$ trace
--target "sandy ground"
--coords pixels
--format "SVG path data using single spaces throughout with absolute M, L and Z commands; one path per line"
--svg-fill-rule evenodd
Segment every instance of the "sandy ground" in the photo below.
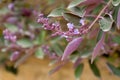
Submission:
M 0 68 L 0 80 L 75 80 L 73 72 L 74 72 L 73 67 L 72 69 L 72 64 L 70 63 L 65 66 L 59 71 L 51 76 L 48 76 L 48 71 L 53 67 L 49 66 L 48 67 L 49 60 L 43 60 L 37 59 L 33 57 L 30 57 L 27 61 L 20 66 L 19 67 L 18 69 L 19 71 L 17 75 L 12 74 L 11 72 L 7 72 L 4 68 Z M 110 73 L 106 68 L 104 59 L 100 59 L 102 60 L 98 62 L 98 66 L 101 70 L 102 80 L 120 80 L 120 77 L 118 77 Z M 100 80 L 94 76 L 89 67 L 87 62 L 85 61 L 84 63 L 85 65 L 83 73 L 81 77 L 80 76 L 80 80 Z

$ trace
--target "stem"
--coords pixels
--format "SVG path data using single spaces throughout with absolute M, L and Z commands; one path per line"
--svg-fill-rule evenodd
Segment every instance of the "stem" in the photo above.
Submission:
M 112 0 L 109 0 L 109 1 L 106 6 L 102 9 L 96 18 L 89 27 L 88 30 L 92 28 L 92 27 L 96 22 L 103 13 L 106 8 L 111 4 Z

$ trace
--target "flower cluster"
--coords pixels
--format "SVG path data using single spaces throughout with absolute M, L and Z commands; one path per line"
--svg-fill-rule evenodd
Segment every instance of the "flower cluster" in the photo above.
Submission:
M 9 41 L 15 43 L 17 39 L 17 36 L 13 33 L 11 32 L 7 29 L 6 28 L 3 32 L 4 38 Z
M 57 36 L 58 35 L 62 37 L 65 37 L 67 41 L 71 41 L 74 37 L 75 36 L 80 36 L 87 33 L 88 32 L 87 27 L 88 29 L 88 25 L 86 23 L 85 25 L 85 20 L 84 19 L 80 19 L 80 22 L 79 23 L 81 24 L 80 28 L 76 28 L 74 24 L 72 23 L 67 23 L 66 25 L 68 29 L 68 31 L 65 31 L 61 30 L 61 26 L 60 26 L 59 22 L 57 22 L 51 23 L 49 19 L 50 18 L 45 18 L 43 14 L 41 12 L 38 17 L 38 18 L 37 22 L 41 24 L 43 24 L 43 28 L 46 30 L 50 30 L 55 33 L 52 34 L 52 36 Z
M 43 24 L 44 28 L 44 29 L 48 30 L 52 30 L 55 31 L 53 30 L 58 31 L 60 30 L 60 24 L 58 22 L 54 23 L 50 23 L 48 18 L 45 18 L 43 14 L 39 14 L 39 16 L 37 22 Z

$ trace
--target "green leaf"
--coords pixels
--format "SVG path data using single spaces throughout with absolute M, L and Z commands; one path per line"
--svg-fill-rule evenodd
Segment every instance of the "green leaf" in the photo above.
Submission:
M 84 10 L 82 8 L 78 7 L 71 7 L 73 8 L 69 8 L 67 9 L 71 11 L 71 14 L 72 12 L 75 16 L 76 15 L 80 17 L 83 17 L 84 15 Z
M 81 75 L 83 70 L 84 64 L 83 63 L 79 65 L 78 65 L 77 69 L 76 67 L 74 74 L 75 73 L 76 80 L 80 80 L 79 79 Z
M 78 25 L 79 27 L 80 23 L 79 22 L 81 18 L 80 17 L 70 13 L 64 13 L 63 15 L 64 19 L 68 21 L 69 22 L 73 23 L 74 25 Z
M 53 10 L 52 11 L 48 16 L 49 17 L 58 17 L 62 16 L 62 12 L 63 14 L 66 10 L 62 8 L 57 8 Z
M 10 11 L 6 8 L 2 8 L 1 10 L 0 8 L 0 15 L 3 15 L 9 12 Z
M 74 7 L 85 1 L 86 0 L 74 0 L 69 4 L 68 8 Z
M 119 4 L 118 6 L 116 6 L 114 7 L 114 11 L 112 15 L 114 20 L 115 20 L 116 23 L 117 19 L 118 13 L 120 6 Z
M 120 69 L 116 68 L 116 67 L 109 63 L 106 63 L 111 72 L 115 75 L 120 76 Z
M 33 46 L 32 41 L 29 40 L 29 39 L 23 38 L 25 39 L 21 39 L 17 41 L 17 44 L 23 48 L 28 48 Z
M 112 38 L 113 42 L 115 42 L 119 44 L 120 44 L 120 36 L 115 36 Z
M 118 6 L 120 4 L 120 0 L 112 0 L 112 4 L 115 6 Z
M 43 59 L 44 58 L 44 54 L 41 48 L 38 48 L 35 53 L 35 56 L 40 59 Z
M 5 23 L 4 26 L 9 30 L 12 32 L 17 32 L 18 30 L 17 26 L 9 23 Z
M 97 42 L 101 39 L 103 32 L 100 28 L 98 35 L 97 36 Z
M 55 3 L 55 0 L 48 0 L 48 3 L 51 4 Z
M 89 58 L 87 57 L 91 56 L 91 50 L 87 49 L 84 49 L 84 50 L 80 52 L 80 57 L 83 58 Z
M 92 71 L 96 77 L 101 78 L 100 72 L 96 64 L 95 63 L 94 61 L 91 65 L 91 61 L 89 59 L 89 65 Z
M 52 44 L 52 48 L 56 53 L 58 56 L 62 56 L 63 52 L 60 45 L 56 43 L 57 44 Z
M 113 19 L 112 19 L 109 17 L 104 17 L 99 21 L 100 27 L 104 32 L 105 32 L 109 31 L 111 28 L 113 23 Z
M 4 44 L 4 37 L 0 35 L 0 46 L 3 46 Z
M 38 35 L 35 41 L 34 42 L 35 44 L 39 44 L 39 45 L 44 43 L 45 42 L 46 32 L 45 31 L 41 31 Z

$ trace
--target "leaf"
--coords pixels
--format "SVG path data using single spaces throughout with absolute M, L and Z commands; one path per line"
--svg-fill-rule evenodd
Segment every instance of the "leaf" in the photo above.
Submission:
M 120 36 L 118 35 L 119 36 L 115 36 L 112 38 L 113 42 L 115 42 L 119 44 L 120 44 Z
M 120 4 L 120 0 L 112 0 L 112 4 L 115 6 L 118 6 Z
M 0 47 L 3 46 L 4 46 L 4 36 L 0 34 Z
M 103 32 L 100 28 L 98 35 L 97 36 L 97 42 L 101 39 Z
M 43 59 L 44 58 L 44 54 L 41 48 L 38 48 L 35 53 L 35 56 L 40 59 Z
M 3 15 L 8 13 L 10 11 L 8 9 L 4 7 L 5 8 L 0 9 L 0 15 Z
M 107 66 L 111 72 L 115 75 L 119 76 L 120 78 L 120 69 L 119 69 L 115 67 L 111 64 L 110 63 L 106 63 L 107 65 Z
M 56 53 L 59 57 L 60 56 L 64 53 L 63 52 L 61 48 L 63 46 L 60 46 L 60 45 L 56 43 L 57 44 L 52 44 L 52 48 Z
M 91 50 L 87 49 L 80 51 L 81 54 L 80 55 L 81 58 L 89 58 L 87 57 L 91 56 Z
M 79 6 L 86 6 L 86 10 L 85 11 L 86 13 L 84 14 L 87 14 L 94 10 L 95 8 L 103 2 L 103 0 L 85 0 L 85 1 L 79 4 Z
M 21 64 L 29 57 L 33 54 L 30 53 L 26 53 L 26 54 L 22 56 L 19 60 L 16 61 L 14 67 L 16 68 Z
M 62 16 L 62 12 L 63 14 L 66 10 L 62 8 L 57 8 L 53 10 L 52 10 L 50 14 L 49 13 L 48 17 L 58 17 Z
M 74 73 L 75 73 L 76 80 L 80 80 L 79 79 L 82 73 L 84 66 L 85 65 L 81 64 L 76 67 L 78 68 L 76 68 Z
M 24 38 L 19 40 L 18 39 L 17 44 L 23 48 L 28 48 L 33 46 L 32 42 L 28 39 Z
M 98 4 L 99 6 L 100 2 L 101 4 L 103 0 L 85 0 L 78 5 L 86 5 L 84 6 L 94 5 Z
M 73 67 L 76 68 L 78 67 L 82 60 L 83 59 L 79 57 L 75 60 L 74 65 Z
M 65 64 L 61 64 L 59 65 L 54 68 L 50 70 L 48 74 L 50 75 L 56 72 L 62 68 Z
M 34 42 L 34 44 L 38 44 L 39 45 L 44 43 L 45 41 L 46 33 L 43 29 L 38 35 Z
M 113 19 L 110 18 L 110 15 L 107 19 L 107 17 L 103 17 L 99 22 L 100 26 L 101 29 L 105 32 L 109 31 L 111 28 L 113 23 Z
M 85 1 L 86 0 L 74 0 L 69 4 L 68 8 L 71 8 L 76 6 Z
M 101 38 L 98 42 L 94 48 L 92 55 L 91 64 L 100 52 L 102 46 L 103 46 L 105 38 L 105 33 L 104 33 Z
M 100 72 L 96 64 L 95 63 L 94 61 L 91 65 L 90 59 L 89 61 L 89 65 L 92 71 L 96 77 L 101 78 Z
M 117 23 L 117 19 L 118 13 L 120 6 L 119 4 L 118 6 L 116 6 L 114 7 L 114 11 L 112 15 L 114 20 L 115 20 L 116 24 Z
M 68 44 L 64 51 L 62 58 L 62 60 L 66 59 L 69 55 L 73 53 L 79 46 L 83 39 L 84 38 L 80 37 L 78 38 L 77 38 L 68 43 Z
M 76 15 L 80 17 L 83 17 L 84 15 L 84 10 L 82 8 L 78 7 L 74 7 L 67 9 L 70 10 L 72 14 Z
M 75 25 L 80 25 L 79 21 L 80 21 L 81 18 L 73 14 L 69 13 L 64 13 L 63 15 L 64 19 L 71 23 L 73 23 Z
M 13 32 L 17 32 L 18 30 L 17 26 L 12 24 L 6 23 L 4 25 L 9 31 Z
M 120 9 L 119 7 L 117 18 L 117 27 L 120 31 Z
M 48 74 L 50 75 L 56 72 L 62 68 L 67 62 L 68 64 L 68 60 L 64 61 L 64 62 L 59 64 L 59 65 L 54 68 L 50 70 Z M 55 63 L 56 63 L 56 62 L 55 61 Z

